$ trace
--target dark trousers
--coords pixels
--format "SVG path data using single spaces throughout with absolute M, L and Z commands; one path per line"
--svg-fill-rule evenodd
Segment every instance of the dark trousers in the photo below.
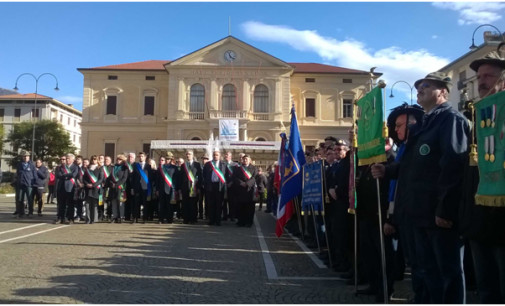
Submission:
M 384 299 L 382 263 L 382 255 L 380 237 L 379 233 L 382 234 L 382 230 L 379 226 L 378 220 L 373 220 L 369 218 L 360 218 L 358 223 L 359 227 L 360 246 L 363 257 L 363 265 L 365 270 L 365 274 L 369 282 L 371 288 L 377 292 L 378 299 L 382 301 Z M 393 290 L 393 284 L 394 280 L 393 275 L 393 269 L 394 265 L 393 258 L 393 250 L 392 239 L 383 235 L 386 266 L 386 273 L 388 296 L 392 294 Z
M 158 205 L 158 217 L 159 221 L 167 220 L 169 222 L 173 222 L 173 213 L 172 204 L 170 204 L 171 196 L 171 192 L 170 194 L 166 194 L 163 190 L 159 192 Z
M 88 218 L 87 223 L 94 223 L 97 217 L 97 211 L 98 203 L 98 199 L 90 197 L 86 198 L 85 207 L 87 218 Z
M 400 225 L 396 227 L 400 237 L 400 242 L 402 246 L 403 252 L 411 271 L 411 278 L 412 288 L 415 295 L 414 298 L 414 302 L 417 304 L 426 304 L 430 303 L 428 291 L 427 289 L 421 273 L 418 261 L 418 255 L 416 251 L 415 239 L 414 232 L 414 225 L 408 220 L 402 220 Z
M 53 185 L 49 185 L 48 188 L 48 192 L 47 196 L 46 203 L 52 203 L 54 200 L 55 196 L 54 192 L 55 186 Z
M 32 187 L 24 186 L 19 186 L 18 184 L 18 187 L 16 191 L 17 196 L 16 211 L 17 212 L 19 216 L 23 216 L 25 213 L 24 201 L 26 196 L 27 204 L 29 210 L 29 212 L 31 208 L 31 212 L 28 213 L 32 214 L 33 212 L 33 206 Z
M 141 217 L 141 208 L 143 205 L 143 219 L 146 220 L 147 216 L 146 211 L 147 213 L 147 190 L 140 189 L 135 191 L 135 198 L 134 205 L 132 211 L 132 217 L 137 219 Z
M 480 302 L 483 304 L 505 304 L 505 245 L 496 245 L 484 243 L 476 240 L 470 240 L 470 244 L 474 262 L 476 279 Z
M 198 207 L 197 206 L 198 197 L 189 197 L 189 192 L 183 192 L 182 199 L 182 200 L 183 222 L 197 222 Z
M 462 242 L 456 229 L 428 228 L 415 227 L 414 231 L 416 250 L 421 274 L 429 293 L 430 303 L 441 304 L 464 304 L 466 299 L 465 286 L 465 281 L 463 267 L 463 257 L 464 247 Z
M 211 183 L 210 188 L 205 190 L 206 209 L 206 213 L 208 214 L 210 224 L 221 224 L 221 216 L 224 192 L 219 190 L 220 183 Z
M 74 206 L 75 208 L 74 192 L 59 191 L 58 194 L 58 219 L 63 220 L 66 218 L 68 220 L 74 220 Z M 61 202 L 60 204 L 60 200 L 61 198 Z
M 204 190 L 202 188 L 198 196 L 198 216 L 201 218 L 203 218 L 204 214 L 208 219 L 209 213 L 207 210 L 207 207 L 206 194 Z
M 327 207 L 325 216 L 326 220 L 327 233 L 329 242 L 330 253 L 332 257 L 332 263 L 337 269 L 344 270 L 351 268 L 350 260 L 348 256 L 349 246 L 349 220 L 350 216 L 347 212 L 348 204 L 346 203 L 332 202 L 325 207 Z
M 44 202 L 43 201 L 43 196 L 44 190 L 43 188 L 41 189 L 37 187 L 33 187 L 32 192 L 32 207 L 29 207 L 29 213 L 32 214 L 34 209 L 33 204 L 34 206 L 36 201 L 38 208 L 38 212 L 39 214 L 42 213 L 43 209 Z
M 124 205 L 125 205 L 125 218 L 126 220 L 130 220 L 132 218 L 133 208 L 135 205 L 135 196 L 133 195 L 131 195 L 131 189 L 126 191 L 126 195 L 127 199 Z
M 252 226 L 254 217 L 255 209 L 255 204 L 253 200 L 245 202 L 244 201 L 238 202 L 238 217 L 237 215 L 238 220 L 237 224 L 243 226 Z

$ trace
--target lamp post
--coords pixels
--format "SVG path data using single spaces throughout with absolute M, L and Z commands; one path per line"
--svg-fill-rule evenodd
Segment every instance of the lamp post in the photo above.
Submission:
M 505 39 L 502 32 L 496 27 L 490 24 L 485 24 L 478 26 L 474 31 L 472 35 L 472 45 L 468 48 L 472 50 L 473 50 L 477 48 L 477 47 L 474 42 L 474 36 L 477 30 L 482 27 L 487 26 L 489 26 L 493 28 L 498 31 L 498 32 L 502 38 L 502 41 L 505 41 Z
M 408 87 L 409 85 L 410 91 L 410 105 L 412 105 L 412 101 L 413 91 L 414 87 L 409 84 L 408 82 L 401 80 L 399 81 L 397 81 L 391 86 L 390 95 L 389 97 L 392 98 L 394 97 L 393 93 L 393 89 L 395 85 L 395 84 L 400 83 L 405 83 Z
M 40 114 L 41 113 L 37 114 L 37 110 L 38 88 L 38 83 L 41 77 L 48 75 L 52 76 L 55 80 L 56 82 L 56 86 L 53 90 L 57 91 L 59 90 L 58 85 L 58 81 L 55 75 L 50 73 L 43 73 L 41 74 L 37 77 L 34 75 L 30 73 L 24 73 L 20 75 L 19 75 L 16 80 L 14 90 L 18 91 L 17 83 L 18 85 L 18 80 L 22 77 L 26 75 L 28 75 L 34 78 L 36 87 L 35 88 L 35 97 L 34 104 L 35 114 L 39 116 L 36 117 L 40 117 Z M 31 160 L 33 161 L 34 156 L 35 136 L 36 122 L 33 122 L 32 140 L 31 149 Z M 33 114 L 32 117 L 33 119 Z

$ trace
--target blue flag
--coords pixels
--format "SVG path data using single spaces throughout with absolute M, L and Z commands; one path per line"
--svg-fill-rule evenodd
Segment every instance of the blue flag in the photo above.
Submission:
M 285 153 L 281 184 L 281 195 L 280 206 L 283 206 L 302 192 L 302 184 L 303 180 L 302 173 L 302 167 L 306 162 L 303 150 L 300 136 L 294 107 L 291 108 L 291 123 L 288 147 Z

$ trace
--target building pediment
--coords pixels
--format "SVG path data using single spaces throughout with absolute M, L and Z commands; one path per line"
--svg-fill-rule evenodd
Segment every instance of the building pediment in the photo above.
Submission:
M 187 68 L 197 66 L 201 67 L 204 66 L 211 68 L 225 67 L 231 67 L 270 68 L 283 69 L 287 71 L 293 70 L 293 67 L 281 60 L 252 46 L 237 39 L 232 36 L 229 36 L 223 39 L 166 64 L 165 67 L 168 71 L 172 69 Z

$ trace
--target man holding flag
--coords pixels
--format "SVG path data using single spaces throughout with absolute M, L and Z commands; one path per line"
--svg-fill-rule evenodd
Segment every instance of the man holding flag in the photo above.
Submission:
M 284 227 L 291 216 L 293 212 L 293 201 L 302 191 L 302 184 L 303 180 L 302 173 L 302 167 L 306 162 L 303 150 L 296 117 L 294 105 L 291 110 L 291 121 L 289 141 L 286 149 L 284 150 L 285 146 L 281 145 L 280 166 L 281 164 L 280 171 L 281 179 L 279 203 L 277 213 L 276 234 L 278 238 L 282 235 Z

